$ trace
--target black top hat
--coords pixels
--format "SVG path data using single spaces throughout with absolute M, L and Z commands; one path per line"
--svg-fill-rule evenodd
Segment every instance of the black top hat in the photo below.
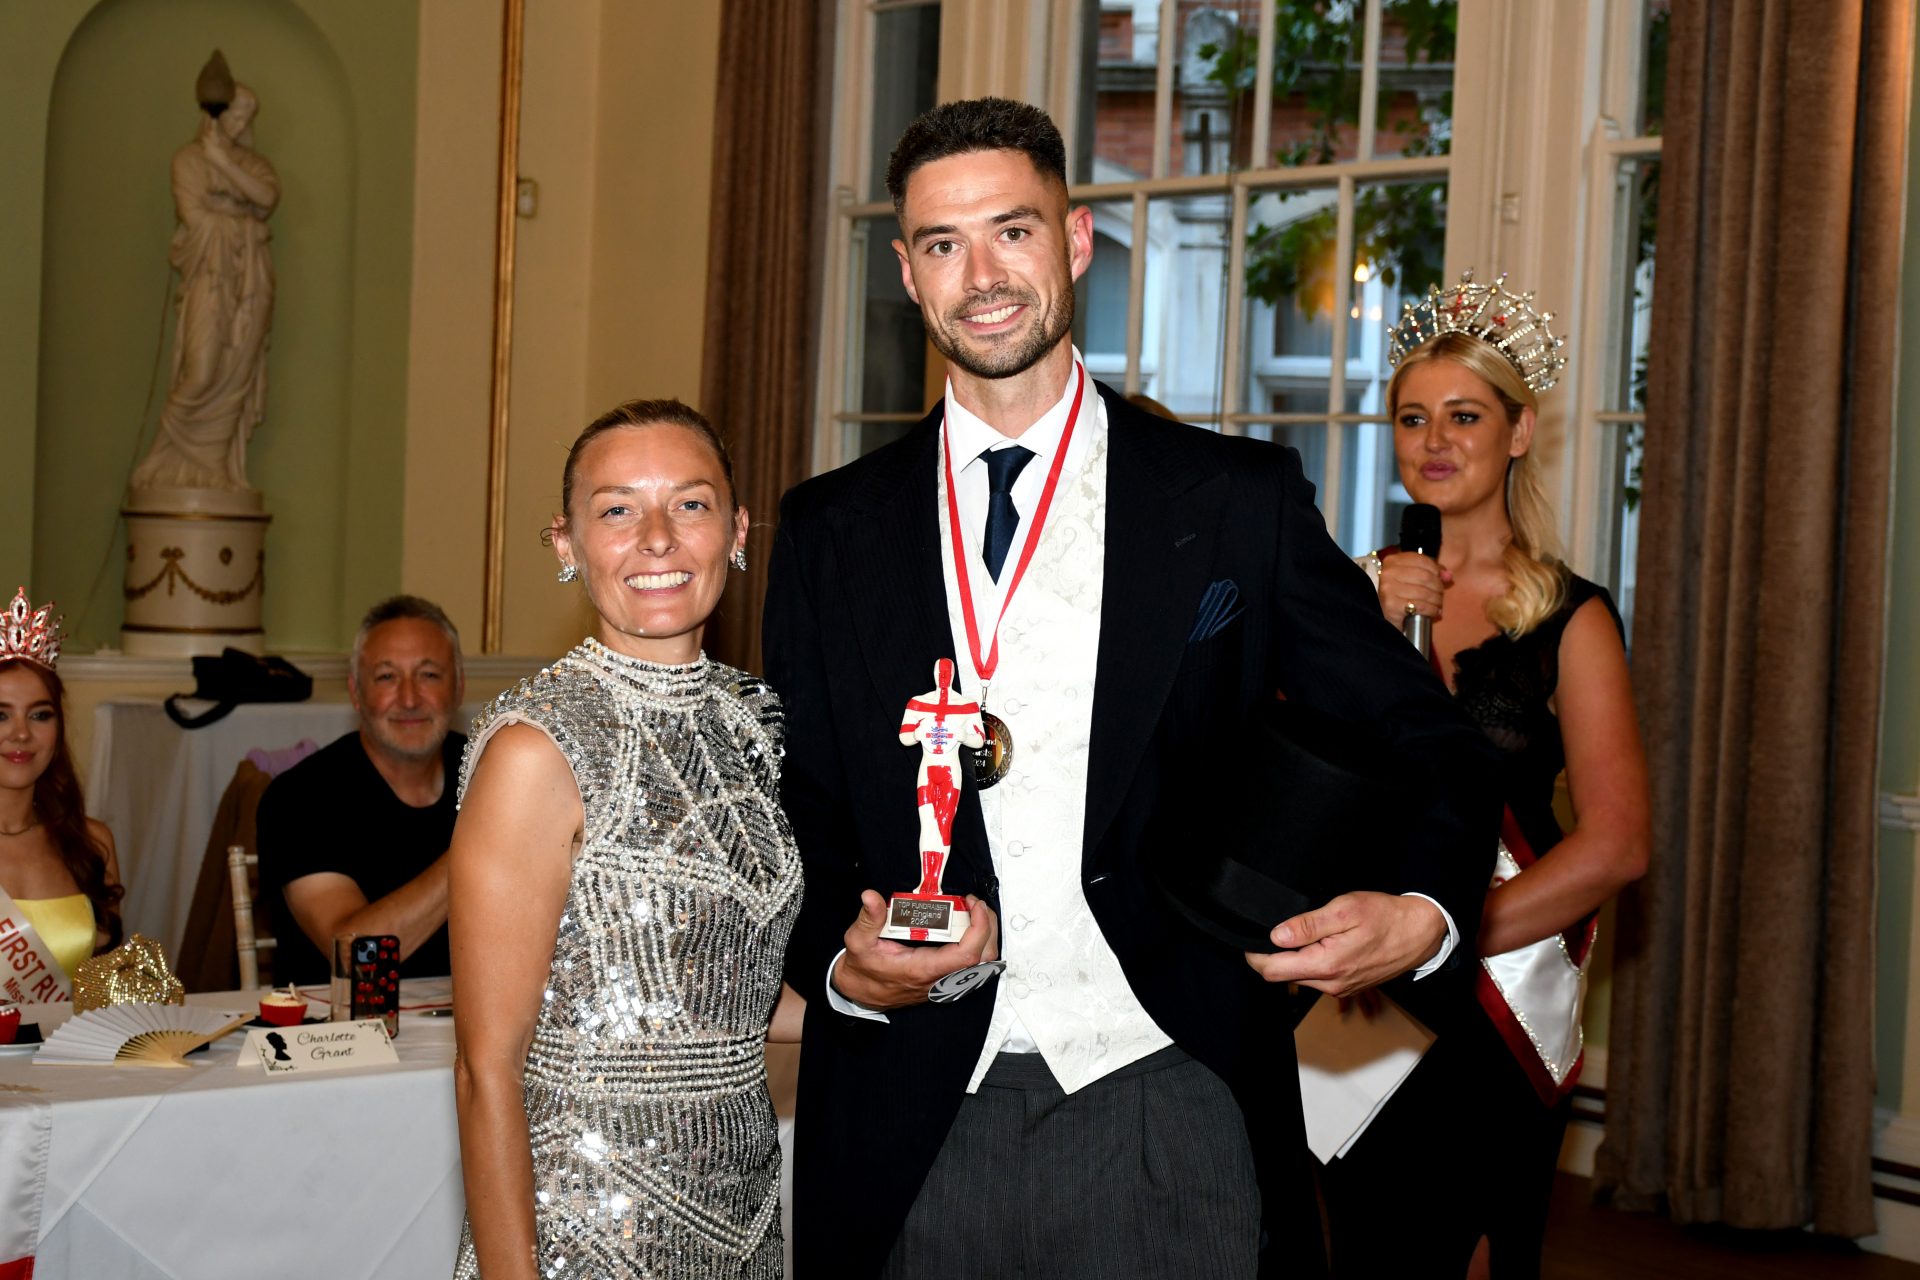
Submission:
M 1258 708 L 1242 730 L 1208 766 L 1227 801 L 1195 820 L 1178 848 L 1163 847 L 1156 869 L 1163 896 L 1180 916 L 1210 936 L 1241 950 L 1270 952 L 1272 927 L 1347 891 L 1373 886 L 1392 875 L 1381 871 L 1397 864 L 1404 831 L 1398 796 L 1406 780 L 1387 747 L 1365 729 L 1293 701 L 1275 700 Z

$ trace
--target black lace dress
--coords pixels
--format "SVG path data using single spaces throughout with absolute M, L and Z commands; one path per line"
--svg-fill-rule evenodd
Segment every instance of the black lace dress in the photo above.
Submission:
M 1382 1275 L 1463 1276 L 1479 1238 L 1488 1237 L 1494 1280 L 1537 1276 L 1547 1206 L 1570 1104 L 1543 1105 L 1537 1090 L 1474 995 L 1473 971 L 1397 985 L 1392 993 L 1437 1032 L 1435 1043 L 1351 1151 L 1323 1170 L 1335 1275 L 1346 1278 Z M 1560 640 L 1575 611 L 1598 598 L 1619 627 L 1620 616 L 1605 588 L 1571 575 L 1565 601 L 1555 614 L 1520 639 L 1497 635 L 1454 656 L 1455 694 L 1460 704 L 1502 752 L 1502 790 L 1509 810 L 1534 853 L 1545 858 L 1563 834 L 1552 808 L 1556 781 L 1566 762 L 1560 727 L 1550 703 L 1558 683 Z

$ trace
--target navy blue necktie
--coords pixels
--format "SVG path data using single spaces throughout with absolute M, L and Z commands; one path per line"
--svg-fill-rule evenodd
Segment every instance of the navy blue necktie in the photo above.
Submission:
M 988 467 L 989 487 L 988 511 L 982 548 L 983 559 L 993 579 L 997 582 L 1019 522 L 1019 514 L 1013 503 L 1011 489 L 1019 474 L 1035 454 L 1024 447 L 1013 445 L 1006 448 L 986 451 L 981 456 Z

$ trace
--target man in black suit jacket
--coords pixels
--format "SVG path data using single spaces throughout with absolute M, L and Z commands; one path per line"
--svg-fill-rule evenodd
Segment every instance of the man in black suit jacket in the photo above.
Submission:
M 1412 649 L 1381 617 L 1365 577 L 1328 538 L 1294 451 L 1153 419 L 1083 376 L 1070 341 L 1074 281 L 1091 260 L 1091 213 L 1068 206 L 1059 134 L 1036 108 L 989 99 L 940 106 L 910 127 L 890 163 L 904 282 L 950 366 L 949 398 L 902 441 L 792 490 L 782 504 L 765 619 L 766 667 L 787 708 L 784 796 L 806 865 L 806 898 L 789 950 L 787 979 L 808 998 L 796 1133 L 795 1258 L 801 1276 L 1194 1275 L 1312 1274 L 1320 1255 L 1284 982 L 1342 995 L 1426 966 L 1465 969 L 1498 829 L 1487 746 Z M 1105 541 L 1095 669 L 1058 674 L 1092 693 L 1084 756 L 1070 767 L 1015 749 L 1034 786 L 1084 776 L 1084 833 L 1037 848 L 1003 827 L 990 835 L 977 789 L 963 791 L 943 891 L 970 896 L 972 925 L 960 942 L 918 948 L 878 939 L 886 895 L 921 879 L 913 789 L 919 754 L 899 747 L 900 708 L 927 686 L 936 658 L 955 657 L 962 690 L 979 695 L 980 655 L 956 652 L 943 554 L 965 545 L 957 476 L 968 458 L 943 452 L 943 419 L 1038 443 L 1037 475 L 1053 448 L 1072 470 L 1102 457 Z M 1211 761 L 1257 706 L 1277 693 L 1375 729 L 1398 755 L 1428 764 L 1401 802 L 1417 804 L 1407 849 L 1357 850 L 1369 886 L 1274 928 L 1275 954 L 1237 954 L 1176 920 L 1154 894 L 1153 861 L 1179 856 L 1221 807 L 1286 800 L 1222 794 Z M 1003 899 L 1004 856 L 1029 852 L 1078 864 L 1077 908 L 1098 924 L 1085 969 L 1115 961 L 1131 999 L 1083 1001 L 1094 1031 L 1113 1004 L 1116 1041 L 1161 1046 L 1107 1070 L 1008 1014 L 1003 984 L 1022 996 L 1021 901 Z M 1006 970 L 955 1002 L 928 1003 L 928 987 L 944 975 L 1000 956 L 1004 917 Z M 1006 565 L 1013 585 L 1027 522 L 1047 515 L 1030 484 Z M 995 487 L 979 552 L 1004 591 L 993 552 Z M 1104 450 L 1067 447 L 1076 431 L 1104 435 Z M 991 652 L 992 612 L 981 615 L 980 652 Z M 1017 647 L 1028 632 L 1009 626 L 999 640 Z M 1018 739 L 1032 724 L 1005 708 Z

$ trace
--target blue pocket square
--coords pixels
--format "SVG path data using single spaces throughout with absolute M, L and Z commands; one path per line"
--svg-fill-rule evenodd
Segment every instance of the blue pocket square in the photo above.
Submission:
M 1188 640 L 1190 644 L 1206 640 L 1217 634 L 1241 614 L 1237 584 L 1231 580 L 1218 580 L 1209 585 L 1202 597 L 1194 625 Z

